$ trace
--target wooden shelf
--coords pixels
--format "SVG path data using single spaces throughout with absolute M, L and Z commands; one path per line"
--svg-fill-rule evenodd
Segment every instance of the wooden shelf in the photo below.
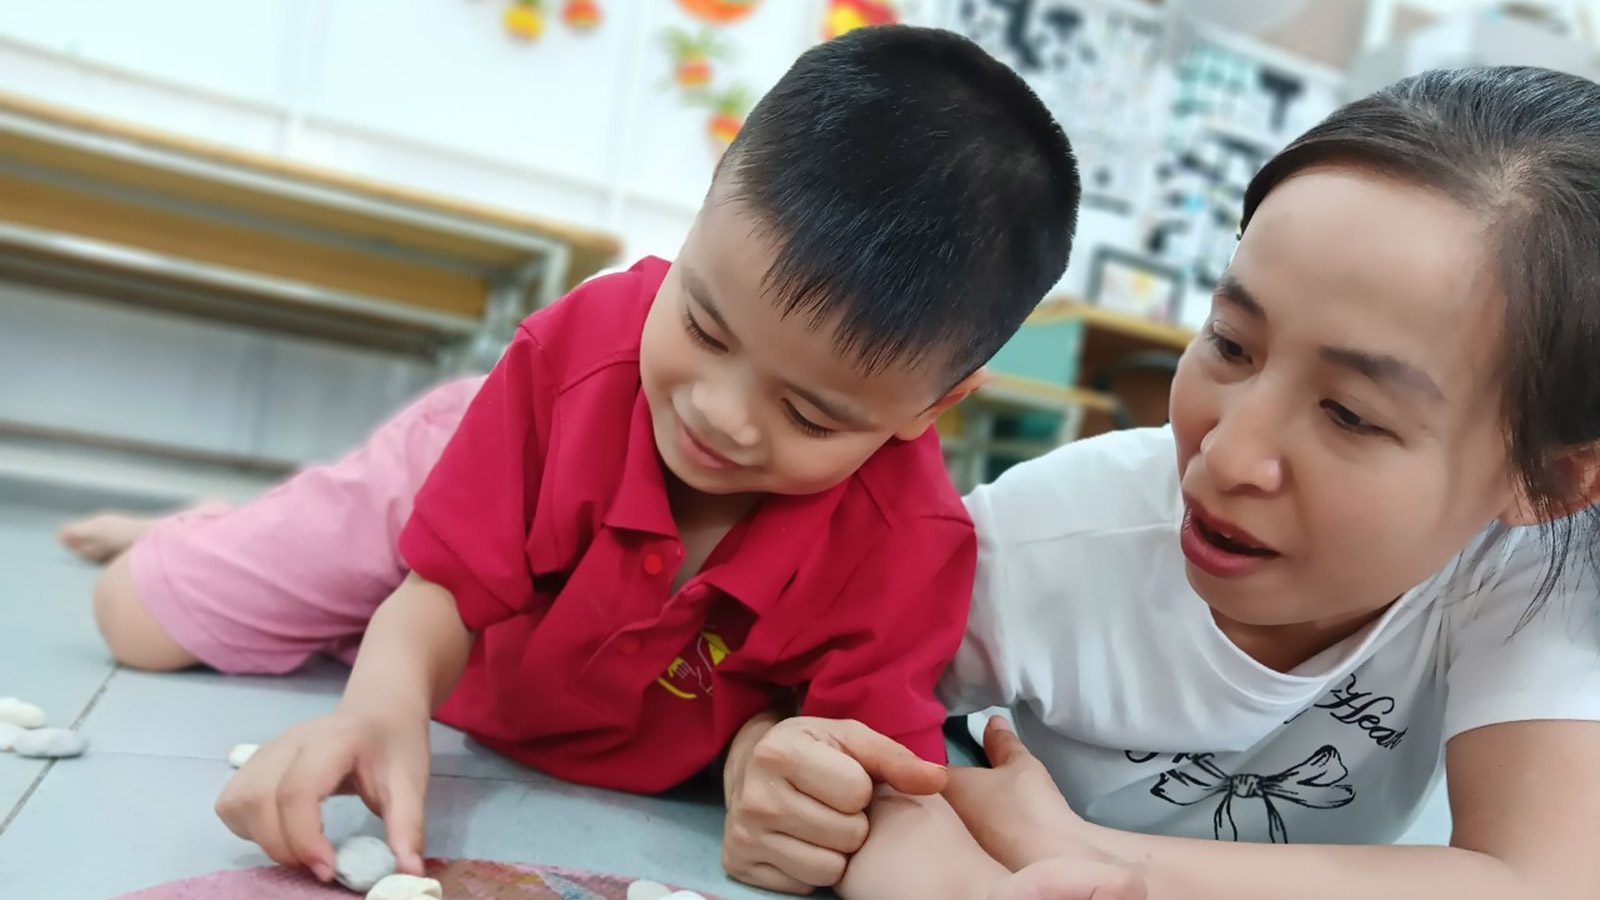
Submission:
M 1082 321 L 1095 330 L 1124 337 L 1145 344 L 1181 352 L 1193 341 L 1194 332 L 1184 327 L 1149 321 L 1087 304 L 1072 298 L 1059 297 L 1047 299 L 1029 318 L 1028 322 L 1041 324 L 1060 321 Z

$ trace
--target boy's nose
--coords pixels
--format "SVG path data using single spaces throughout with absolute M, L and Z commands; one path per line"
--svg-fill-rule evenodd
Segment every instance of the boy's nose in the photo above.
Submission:
M 759 437 L 748 411 L 748 406 L 735 389 L 724 387 L 720 388 L 704 383 L 695 386 L 691 393 L 691 398 L 696 408 L 709 426 L 732 443 L 742 448 L 753 447 Z

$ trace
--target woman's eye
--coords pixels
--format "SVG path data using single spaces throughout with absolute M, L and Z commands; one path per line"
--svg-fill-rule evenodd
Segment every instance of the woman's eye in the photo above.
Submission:
M 1343 405 L 1333 401 L 1323 401 L 1321 406 L 1336 426 L 1356 434 L 1367 435 L 1379 435 L 1388 433 L 1385 429 L 1367 420 Z
M 1228 362 L 1247 362 L 1248 358 L 1242 345 L 1219 334 L 1213 330 L 1207 330 L 1206 339 L 1220 358 Z

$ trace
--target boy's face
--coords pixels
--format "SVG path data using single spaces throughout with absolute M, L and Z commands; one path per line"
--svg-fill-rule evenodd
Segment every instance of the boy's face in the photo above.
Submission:
M 769 493 L 799 495 L 821 492 L 845 480 L 890 438 L 912 439 L 921 435 L 941 412 L 978 384 L 979 374 L 942 396 L 944 372 L 937 361 L 915 366 L 891 366 L 877 374 L 862 376 L 854 360 L 836 351 L 832 324 L 814 328 L 807 312 L 784 317 L 777 301 L 762 285 L 776 257 L 775 249 L 738 202 L 728 202 L 719 185 L 713 191 L 662 286 L 643 328 L 640 363 L 643 387 L 650 406 L 658 450 L 667 468 L 690 488 L 709 494 Z

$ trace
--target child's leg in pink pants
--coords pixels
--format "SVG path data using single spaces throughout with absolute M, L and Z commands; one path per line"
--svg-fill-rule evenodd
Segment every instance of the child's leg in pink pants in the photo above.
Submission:
M 95 588 L 95 617 L 113 654 L 123 665 L 166 671 L 201 664 L 229 673 L 284 673 L 303 665 L 311 656 L 324 652 L 350 661 L 373 611 L 405 577 L 407 569 L 397 550 L 398 537 L 412 510 L 413 499 L 482 382 L 475 378 L 438 387 L 382 425 L 365 444 L 334 464 L 306 469 L 255 501 L 237 508 L 211 505 L 152 522 L 106 519 L 66 529 L 64 540 L 100 537 L 111 546 L 137 536 L 130 547 L 112 560 Z

